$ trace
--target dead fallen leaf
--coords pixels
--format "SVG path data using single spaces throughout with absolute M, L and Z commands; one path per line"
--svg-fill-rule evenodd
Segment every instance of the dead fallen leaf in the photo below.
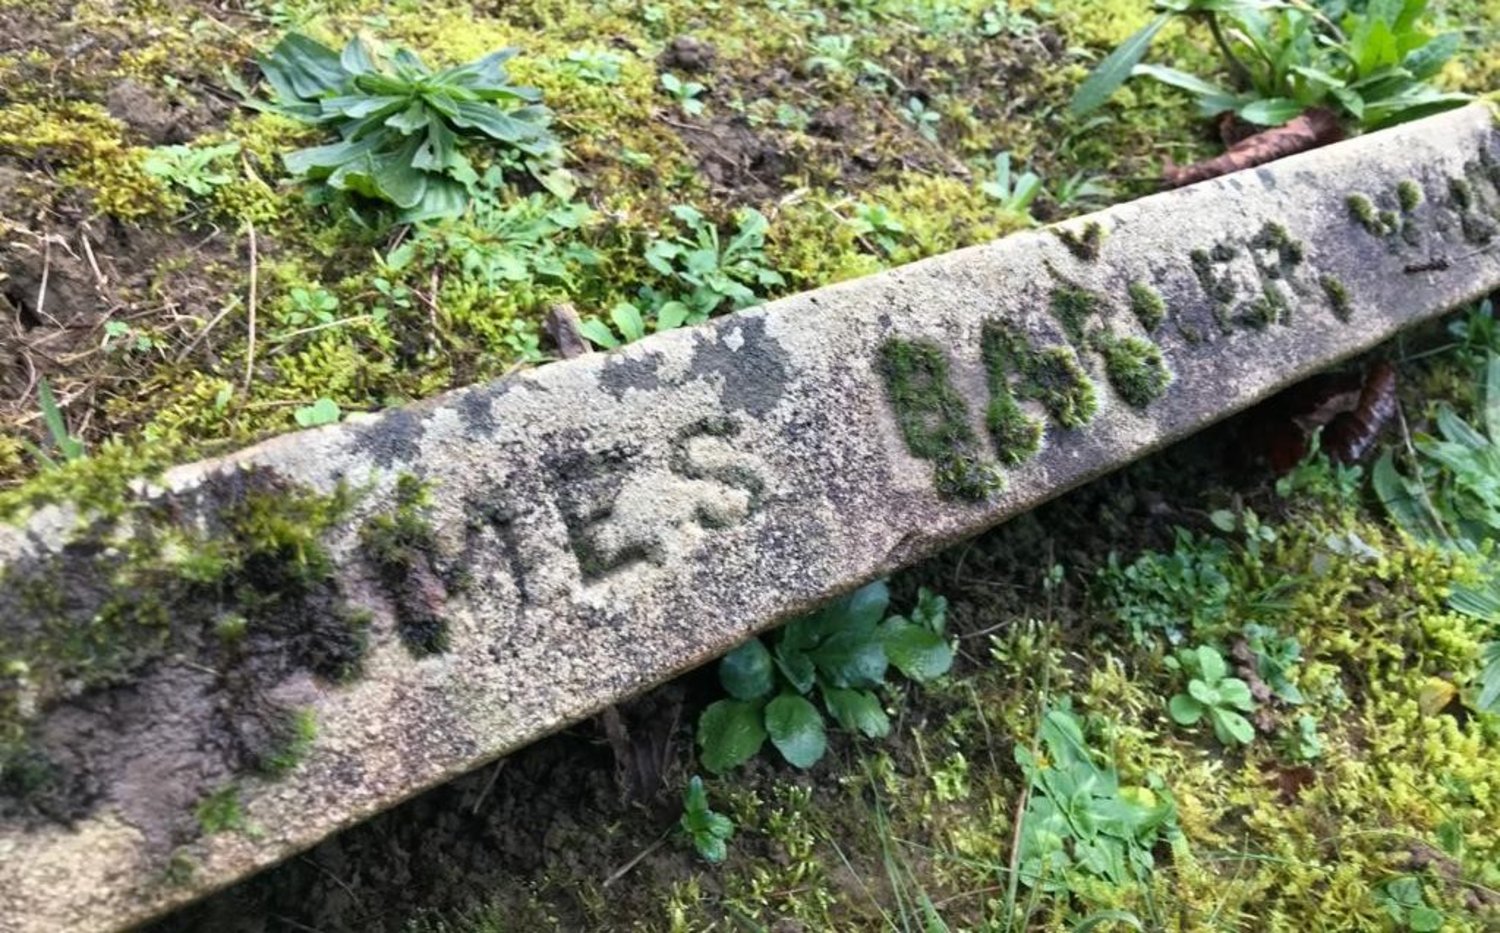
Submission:
M 1316 107 L 1282 126 L 1269 129 L 1237 141 L 1221 156 L 1186 166 L 1175 166 L 1169 160 L 1163 169 L 1164 183 L 1171 188 L 1180 187 L 1263 164 L 1338 141 L 1344 138 L 1343 128 L 1334 112 Z

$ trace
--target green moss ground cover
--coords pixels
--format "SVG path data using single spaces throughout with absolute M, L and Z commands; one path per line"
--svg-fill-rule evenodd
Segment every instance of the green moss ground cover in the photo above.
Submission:
M 693 290 L 669 265 L 647 261 L 650 245 L 691 233 L 670 209 L 687 204 L 727 234 L 751 207 L 767 218 L 762 276 L 723 310 L 997 237 L 1032 221 L 994 191 L 995 156 L 1005 152 L 1046 179 L 1029 213 L 1045 221 L 1149 190 L 1163 158 L 1187 161 L 1214 148 L 1202 129 L 1183 119 L 1180 94 L 1143 83 L 1125 88 L 1108 111 L 1077 121 L 1064 105 L 1088 66 L 1150 15 L 1140 2 L 888 0 L 819 4 L 796 0 L 742 4 L 567 2 L 506 3 L 267 0 L 207 7 L 183 1 L 0 2 L 0 132 L 0 355 L 0 508 L 77 493 L 100 476 L 36 478 L 41 465 L 26 445 L 47 443 L 37 392 L 49 380 L 71 431 L 117 470 L 142 470 L 349 412 L 375 410 L 546 360 L 538 325 L 553 304 L 568 301 L 604 328 L 623 301 L 646 308 L 644 331 L 661 323 L 649 309 Z M 356 33 L 447 66 L 512 46 L 511 78 L 539 89 L 563 148 L 566 175 L 539 180 L 511 169 L 463 217 L 417 229 L 377 229 L 337 204 L 322 204 L 290 177 L 280 157 L 319 135 L 284 116 L 241 107 L 242 90 L 260 80 L 252 60 L 291 30 L 337 45 Z M 1440 15 L 1466 30 L 1470 48 L 1443 75 L 1448 85 L 1481 90 L 1493 84 L 1495 2 L 1449 2 Z M 1210 48 L 1175 26 L 1162 41 L 1170 61 L 1212 70 Z M 476 170 L 502 170 L 495 151 L 479 149 Z M 703 87 L 683 100 L 662 82 Z

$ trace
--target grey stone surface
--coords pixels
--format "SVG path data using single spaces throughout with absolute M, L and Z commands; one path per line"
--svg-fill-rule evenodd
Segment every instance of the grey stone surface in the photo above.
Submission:
M 416 793 L 720 654 L 755 631 L 990 526 L 1250 404 L 1290 382 L 1500 285 L 1500 136 L 1487 109 L 1474 107 L 1019 236 L 775 302 L 695 329 L 661 334 L 616 352 L 583 356 L 372 419 L 280 437 L 227 458 L 171 470 L 118 529 L 88 529 L 71 510 L 50 508 L 0 532 L 0 634 L 12 641 L 56 623 L 87 628 L 114 584 L 102 579 L 129 529 L 184 529 L 158 550 L 205 547 L 233 509 L 256 493 L 291 502 L 299 489 L 355 489 L 354 513 L 326 535 L 336 570 L 296 600 L 255 610 L 276 630 L 237 654 L 193 630 L 133 661 L 129 683 L 87 688 L 6 671 L 9 702 L 31 718 L 35 748 L 64 786 L 50 808 L 0 800 L 0 931 L 97 930 L 125 927 L 225 884 Z M 393 569 L 370 544 L 369 521 L 392 512 L 402 476 L 421 478 L 431 496 L 410 562 Z M 278 778 L 245 761 L 287 710 L 316 717 L 317 734 L 306 754 Z M 359 674 L 337 679 L 339 640 L 353 608 L 371 613 Z M 205 835 L 194 811 L 226 788 L 243 803 L 238 828 Z M 51 573 L 69 595 L 45 621 L 21 587 Z M 199 587 L 194 606 L 171 604 L 169 612 L 227 622 L 226 595 Z M 447 631 L 402 641 L 397 629 L 437 619 Z M 1041 425 L 1040 450 L 1027 456 L 1028 433 Z

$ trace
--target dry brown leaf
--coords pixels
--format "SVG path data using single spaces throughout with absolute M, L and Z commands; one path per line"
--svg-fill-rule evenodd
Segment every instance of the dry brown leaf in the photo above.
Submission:
M 1176 188 L 1256 166 L 1341 140 L 1345 135 L 1336 114 L 1326 109 L 1316 108 L 1306 112 L 1283 126 L 1269 129 L 1238 141 L 1220 156 L 1187 166 L 1175 166 L 1169 160 L 1162 171 L 1166 187 Z

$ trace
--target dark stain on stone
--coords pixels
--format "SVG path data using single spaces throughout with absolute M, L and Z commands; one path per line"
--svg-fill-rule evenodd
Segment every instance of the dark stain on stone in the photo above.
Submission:
M 389 411 L 378 421 L 360 428 L 356 436 L 357 449 L 371 457 L 381 468 L 390 469 L 398 464 L 411 464 L 417 459 L 420 450 L 419 443 L 425 431 L 422 415 L 407 409 L 397 408 Z
M 263 467 L 216 472 L 192 490 L 142 501 L 134 508 L 136 549 L 111 548 L 117 528 L 105 520 L 81 531 L 71 544 L 6 566 L 0 580 L 0 653 L 26 653 L 37 685 L 36 712 L 21 714 L 16 681 L 0 679 L 0 822 L 26 826 L 84 818 L 105 799 L 119 801 L 154 853 L 163 854 L 200 832 L 191 805 L 230 774 L 280 772 L 292 762 L 282 727 L 293 712 L 270 700 L 270 691 L 300 670 L 329 683 L 358 676 L 368 617 L 347 602 L 323 538 L 346 517 L 353 500 L 346 491 L 323 497 Z M 64 636 L 88 630 L 91 642 Z
M 628 389 L 635 389 L 645 392 L 653 391 L 660 388 L 662 384 L 657 373 L 663 358 L 660 353 L 651 352 L 635 357 L 623 355 L 608 358 L 599 376 L 599 384 L 617 400 L 621 400 Z
M 462 393 L 457 402 L 457 410 L 463 422 L 466 433 L 471 439 L 491 436 L 497 428 L 493 408 L 495 402 L 511 391 L 515 384 L 512 380 L 502 380 L 483 386 L 472 388 Z
M 724 381 L 720 399 L 726 411 L 741 411 L 757 418 L 764 417 L 781 401 L 790 377 L 787 354 L 777 341 L 766 335 L 764 318 L 748 317 L 735 323 L 744 341 L 736 351 L 724 343 L 724 336 L 734 330 L 728 327 L 715 337 L 701 337 L 695 347 L 689 371 L 694 377 L 707 378 L 718 374 Z

